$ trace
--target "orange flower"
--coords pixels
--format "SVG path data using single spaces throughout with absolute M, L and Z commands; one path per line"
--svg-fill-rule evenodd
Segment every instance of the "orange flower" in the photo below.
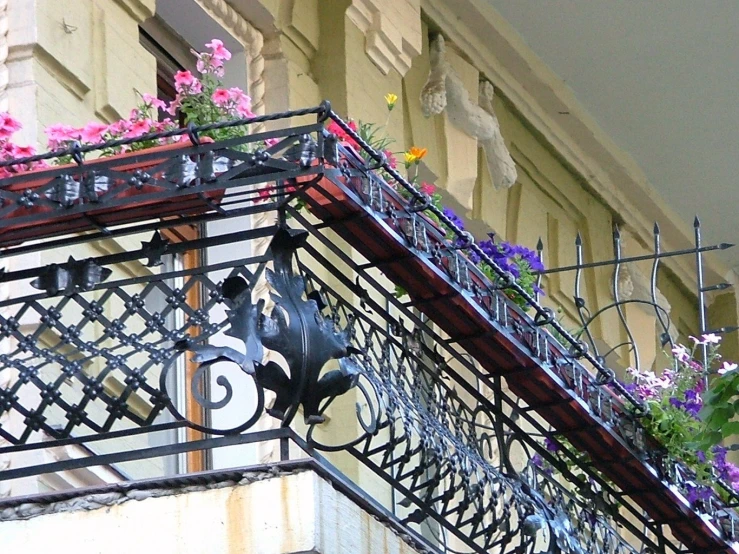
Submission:
M 414 164 L 418 164 L 423 157 L 427 154 L 427 149 L 414 146 L 404 153 L 404 157 L 405 165 L 407 168 Z
M 417 160 L 415 161 L 420 161 L 427 153 L 427 149 L 425 148 L 421 148 L 414 146 L 409 149 L 409 153 Z

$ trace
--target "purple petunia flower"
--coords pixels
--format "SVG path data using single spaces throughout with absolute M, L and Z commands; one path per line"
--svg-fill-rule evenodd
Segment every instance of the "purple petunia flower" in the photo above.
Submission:
M 701 486 L 694 486 L 686 483 L 687 494 L 687 498 L 690 503 L 693 504 L 699 501 L 705 501 L 712 497 L 712 491 L 709 487 Z
M 465 227 L 463 221 L 451 208 L 445 207 L 443 209 L 443 214 L 457 227 L 463 231 Z
M 558 444 L 550 438 L 549 437 L 545 437 L 544 442 L 545 446 L 548 451 L 555 452 L 560 450 L 560 448 Z
M 478 243 L 478 245 L 483 252 L 489 257 L 494 259 L 499 256 L 499 252 L 496 246 L 492 240 L 483 240 Z
M 481 259 L 479 255 L 474 251 L 470 249 L 471 250 L 466 250 L 465 252 L 467 256 L 472 263 L 476 265 L 480 263 Z

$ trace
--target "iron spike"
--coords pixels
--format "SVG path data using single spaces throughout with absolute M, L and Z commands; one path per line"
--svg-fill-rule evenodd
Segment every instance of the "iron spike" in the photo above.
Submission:
M 620 229 L 619 228 L 618 224 L 614 224 L 613 236 L 614 240 L 616 240 L 620 241 L 621 237 Z
M 700 227 L 701 225 L 700 221 L 697 215 L 696 215 L 694 219 L 694 223 L 693 224 L 696 229 Z
M 580 233 L 578 230 L 575 241 L 575 245 L 579 247 L 582 246 L 582 238 Z
M 658 222 L 655 221 L 653 229 L 653 233 L 655 236 L 659 236 L 660 234 L 660 228 Z
M 544 248 L 543 242 L 540 236 L 539 238 L 536 247 L 537 251 L 542 252 Z
M 730 243 L 721 243 L 718 245 L 718 249 L 723 250 L 731 248 L 735 246 L 734 244 Z
M 721 290 L 725 290 L 733 286 L 732 284 L 724 282 L 725 283 L 722 283 L 706 287 L 705 286 L 702 290 L 703 292 L 707 292 Z

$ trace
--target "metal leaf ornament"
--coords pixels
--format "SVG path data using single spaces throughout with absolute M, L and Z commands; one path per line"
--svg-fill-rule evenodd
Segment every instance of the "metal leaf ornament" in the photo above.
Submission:
M 257 380 L 262 386 L 275 392 L 276 400 L 267 413 L 281 420 L 286 426 L 294 416 L 298 404 L 302 404 L 306 424 L 322 423 L 325 418 L 320 413 L 320 403 L 326 398 L 343 394 L 355 386 L 358 378 L 357 366 L 344 359 L 350 354 L 348 330 L 336 332 L 332 323 L 321 314 L 322 302 L 320 306 L 315 296 L 304 298 L 305 282 L 302 276 L 293 274 L 292 258 L 296 250 L 303 245 L 308 236 L 307 232 L 301 230 L 281 229 L 276 234 L 269 248 L 274 258 L 274 271 L 267 271 L 267 280 L 275 292 L 271 296 L 275 303 L 270 318 L 265 318 L 261 328 L 261 339 L 264 346 L 279 353 L 285 358 L 290 372 L 290 376 L 275 362 L 257 366 Z M 340 359 L 340 369 L 330 371 L 321 377 L 321 370 L 330 359 Z
M 266 411 L 287 426 L 295 416 L 298 406 L 302 404 L 306 424 L 322 423 L 325 419 L 320 413 L 320 404 L 325 399 L 343 394 L 356 385 L 362 368 L 349 355 L 357 351 L 349 346 L 349 334 L 347 330 L 335 331 L 333 324 L 320 313 L 325 306 L 316 293 L 305 296 L 305 282 L 302 276 L 293 274 L 292 259 L 295 251 L 302 246 L 308 236 L 305 231 L 282 228 L 276 233 L 269 247 L 274 260 L 274 271 L 267 269 L 267 280 L 274 292 L 270 295 L 275 304 L 269 317 L 263 313 L 264 299 L 252 304 L 250 285 L 241 277 L 229 277 L 222 285 L 224 300 L 229 306 L 228 316 L 230 327 L 226 334 L 242 341 L 245 346 L 245 354 L 229 347 L 197 346 L 190 349 L 195 352 L 193 360 L 202 364 L 211 364 L 218 361 L 229 361 L 235 363 L 248 374 L 253 375 L 258 385 L 274 392 L 276 396 L 273 406 Z M 262 365 L 264 347 L 280 353 L 287 363 L 289 374 L 274 360 Z M 321 377 L 322 368 L 332 359 L 339 359 L 339 369 L 330 371 Z

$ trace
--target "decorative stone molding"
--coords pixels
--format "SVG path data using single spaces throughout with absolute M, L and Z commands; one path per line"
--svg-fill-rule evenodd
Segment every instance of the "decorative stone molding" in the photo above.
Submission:
M 498 190 L 510 188 L 517 181 L 517 170 L 514 162 L 501 134 L 499 123 L 493 109 L 494 86 L 488 81 L 480 81 L 479 102 L 480 106 L 490 117 L 491 128 L 493 132 L 491 137 L 487 139 L 479 139 L 486 154 L 487 162 L 494 187 Z
M 9 27 L 8 4 L 8 0 L 0 0 L 0 111 L 8 111 L 9 105 L 7 91 L 9 80 L 9 73 L 7 64 L 9 47 L 8 36 Z
M 421 53 L 422 43 L 420 9 L 420 0 L 353 0 L 346 13 L 347 17 L 364 33 L 366 38 L 365 47 L 366 54 L 383 73 L 388 74 L 393 68 L 403 77 L 410 67 L 413 59 Z
M 476 105 L 471 102 L 469 93 L 458 75 L 446 60 L 445 55 L 446 50 L 444 38 L 439 34 L 430 45 L 430 72 L 429 77 L 421 93 L 421 108 L 426 117 L 441 114 L 445 109 L 450 122 L 456 127 L 472 137 L 476 138 L 485 151 L 488 165 L 494 187 L 499 190 L 509 188 L 517 181 L 517 171 L 514 162 L 500 132 L 500 127 L 492 105 L 494 90 L 492 84 L 487 81 L 480 82 L 480 105 Z

